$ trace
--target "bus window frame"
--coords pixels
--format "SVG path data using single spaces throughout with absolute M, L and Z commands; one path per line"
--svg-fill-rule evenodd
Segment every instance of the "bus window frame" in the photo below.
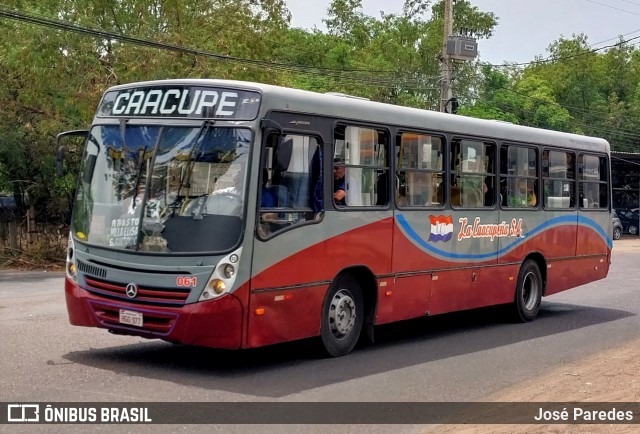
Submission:
M 444 210 L 447 204 L 448 194 L 447 182 L 449 155 L 449 141 L 446 134 L 425 130 L 401 128 L 395 132 L 394 141 L 394 151 L 392 156 L 393 164 L 392 163 L 394 178 L 393 176 L 392 194 L 394 207 L 399 210 L 419 210 L 423 209 L 434 210 Z M 442 174 L 442 182 L 444 185 L 442 191 L 442 203 L 435 205 L 398 205 L 396 194 L 396 183 L 398 179 L 398 171 L 409 172 L 437 174 Z M 404 168 L 400 167 L 402 147 L 402 135 L 406 133 L 440 138 L 442 146 L 442 170 L 410 168 Z
M 327 174 L 325 178 L 326 183 L 325 192 L 328 191 L 329 195 L 325 195 L 325 210 L 329 201 L 333 206 L 332 210 L 341 212 L 373 211 L 387 210 L 391 209 L 393 201 L 391 196 L 396 193 L 391 187 L 391 172 L 393 169 L 393 156 L 391 155 L 392 139 L 393 135 L 391 129 L 388 125 L 355 121 L 342 118 L 334 120 L 331 131 L 330 146 L 331 158 L 325 156 L 326 163 L 324 167 Z M 387 175 L 386 190 L 387 200 L 385 205 L 363 205 L 359 206 L 349 205 L 337 205 L 333 199 L 334 187 L 333 169 L 336 152 L 336 129 L 340 127 L 354 127 L 364 129 L 370 129 L 384 132 L 387 138 L 386 147 L 386 159 L 387 166 L 374 166 L 362 164 L 351 164 L 341 163 L 346 168 L 360 169 L 387 170 Z
M 460 135 L 452 135 L 448 143 L 447 150 L 449 160 L 447 168 L 447 195 L 448 201 L 446 202 L 451 209 L 456 210 L 495 210 L 497 202 L 499 202 L 499 180 L 500 176 L 499 169 L 499 151 L 502 144 L 494 139 L 476 136 Z M 451 200 L 452 196 L 452 183 L 451 181 L 453 176 L 460 176 L 465 174 L 476 176 L 482 176 L 486 179 L 487 176 L 493 176 L 495 185 L 494 190 L 494 203 L 490 206 L 481 206 L 473 207 L 458 205 L 454 205 Z M 457 139 L 461 143 L 465 140 L 480 142 L 485 145 L 489 144 L 493 145 L 494 150 L 493 167 L 493 172 L 466 172 L 453 170 L 451 155 L 453 144 Z
M 581 202 L 580 198 L 581 186 L 585 184 L 597 184 L 601 187 L 603 184 L 609 187 L 607 190 L 607 203 L 606 207 L 598 206 L 597 208 L 591 207 L 584 207 L 582 203 L 578 203 L 578 209 L 582 212 L 604 212 L 612 209 L 612 192 L 611 185 L 612 181 L 611 174 L 611 163 L 609 157 L 605 154 L 596 152 L 582 151 L 577 152 L 575 164 L 577 188 L 576 190 L 577 202 Z M 585 155 L 599 158 L 604 158 L 605 166 L 607 172 L 605 176 L 604 182 L 601 175 L 600 180 L 596 181 L 581 180 L 580 178 L 581 174 L 578 172 L 580 164 L 580 157 Z
M 545 211 L 560 212 L 576 212 L 576 206 L 578 193 L 577 164 L 578 152 L 573 149 L 546 146 L 542 146 L 540 150 L 539 161 L 540 159 L 540 171 L 539 175 L 540 177 L 539 190 L 541 190 L 542 196 L 542 209 Z M 554 152 L 559 152 L 572 155 L 572 167 L 574 178 L 553 178 L 544 176 L 542 163 L 544 154 L 545 151 Z M 547 180 L 572 181 L 574 186 L 573 193 L 569 198 L 573 205 L 569 207 L 550 207 L 545 204 L 544 185 Z
M 266 146 L 268 138 L 273 135 L 277 136 L 279 145 L 287 135 L 291 135 L 311 137 L 315 138 L 319 149 L 325 149 L 325 142 L 321 133 L 315 131 L 286 129 L 277 131 L 274 129 L 267 129 L 264 132 L 260 145 L 260 149 L 258 163 L 259 166 L 256 172 L 256 190 L 254 235 L 256 239 L 265 242 L 282 234 L 301 227 L 321 223 L 324 219 L 326 208 L 326 197 L 324 184 L 323 190 L 325 209 L 316 213 L 313 219 L 301 219 L 289 225 L 284 226 L 280 229 L 265 233 L 261 228 L 262 221 L 260 216 L 269 212 L 280 213 L 314 213 L 313 209 L 303 210 L 299 210 L 293 207 L 277 207 L 272 209 L 275 211 L 264 211 L 261 203 L 262 197 L 263 173 L 264 159 L 268 158 L 265 154 L 268 147 Z M 325 152 L 322 152 L 322 159 L 326 160 Z M 321 160 L 320 165 L 324 168 L 325 162 Z
M 500 203 L 500 209 L 506 211 L 539 211 L 541 208 L 540 194 L 541 184 L 541 173 L 542 175 L 541 164 L 542 152 L 543 146 L 527 142 L 528 143 L 522 143 L 511 141 L 502 141 L 499 146 L 498 151 L 499 157 L 498 164 L 499 162 L 498 173 L 498 182 L 500 183 L 503 177 L 506 179 L 513 178 L 519 178 L 529 180 L 534 180 L 537 184 L 536 188 L 534 192 L 536 196 L 536 206 L 531 206 L 511 207 L 507 205 L 503 205 L 501 200 Z M 507 149 L 507 157 L 508 155 L 508 150 L 510 146 L 515 146 L 523 148 L 533 149 L 536 153 L 536 177 L 504 174 L 501 171 L 502 168 L 501 151 L 503 147 Z

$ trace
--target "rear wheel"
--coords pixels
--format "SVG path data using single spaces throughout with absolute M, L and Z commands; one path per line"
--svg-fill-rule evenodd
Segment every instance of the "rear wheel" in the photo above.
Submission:
M 540 271 L 536 262 L 532 260 L 528 260 L 523 263 L 518 276 L 518 280 L 515 293 L 515 297 L 513 305 L 513 315 L 514 319 L 520 322 L 527 322 L 533 320 L 538 314 L 540 307 L 543 287 L 543 283 Z
M 628 227 L 628 231 L 630 235 L 636 235 L 638 231 L 638 230 L 637 226 L 633 225 L 631 225 Z
M 352 351 L 358 341 L 362 329 L 364 314 L 362 291 L 357 281 L 352 276 L 342 276 L 333 283 L 328 292 L 323 305 L 321 331 L 322 342 L 327 353 L 335 357 L 345 355 Z

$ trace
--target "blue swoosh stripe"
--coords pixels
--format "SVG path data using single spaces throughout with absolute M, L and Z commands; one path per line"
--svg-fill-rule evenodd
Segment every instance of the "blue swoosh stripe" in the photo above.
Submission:
M 402 214 L 397 214 L 396 219 L 408 236 L 419 245 L 429 251 L 443 257 L 455 259 L 490 259 L 501 255 L 514 248 L 536 234 L 556 225 L 567 224 L 575 224 L 577 219 L 578 224 L 590 227 L 598 233 L 605 241 L 611 250 L 613 247 L 613 242 L 606 232 L 593 220 L 586 217 L 573 215 L 557 217 L 549 220 L 530 230 L 524 237 L 517 240 L 495 252 L 480 254 L 466 254 L 452 253 L 433 246 L 423 239 L 411 226 Z

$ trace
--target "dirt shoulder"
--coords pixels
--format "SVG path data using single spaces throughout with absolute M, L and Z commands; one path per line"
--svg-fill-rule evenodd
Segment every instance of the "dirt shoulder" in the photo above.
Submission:
M 517 385 L 488 396 L 482 401 L 489 402 L 638 402 L 640 398 L 640 339 L 623 346 L 609 350 L 555 369 L 544 375 L 521 383 Z M 495 433 L 594 433 L 636 433 L 640 431 L 639 425 L 565 425 L 558 424 L 540 425 L 514 425 L 510 424 L 496 425 L 482 424 L 484 425 L 440 425 L 425 432 L 474 434 Z

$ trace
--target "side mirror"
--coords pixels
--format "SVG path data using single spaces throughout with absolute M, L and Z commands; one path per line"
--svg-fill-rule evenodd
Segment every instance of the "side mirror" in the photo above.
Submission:
M 56 176 L 60 177 L 64 175 L 64 162 L 65 158 L 66 150 L 65 146 L 61 145 L 62 141 L 66 138 L 71 137 L 82 137 L 86 138 L 88 136 L 89 130 L 73 130 L 58 134 L 56 138 L 57 149 L 56 154 Z
M 63 146 L 59 146 L 57 151 L 56 154 L 56 176 L 61 177 L 63 176 L 63 172 L 65 155 L 65 147 Z

